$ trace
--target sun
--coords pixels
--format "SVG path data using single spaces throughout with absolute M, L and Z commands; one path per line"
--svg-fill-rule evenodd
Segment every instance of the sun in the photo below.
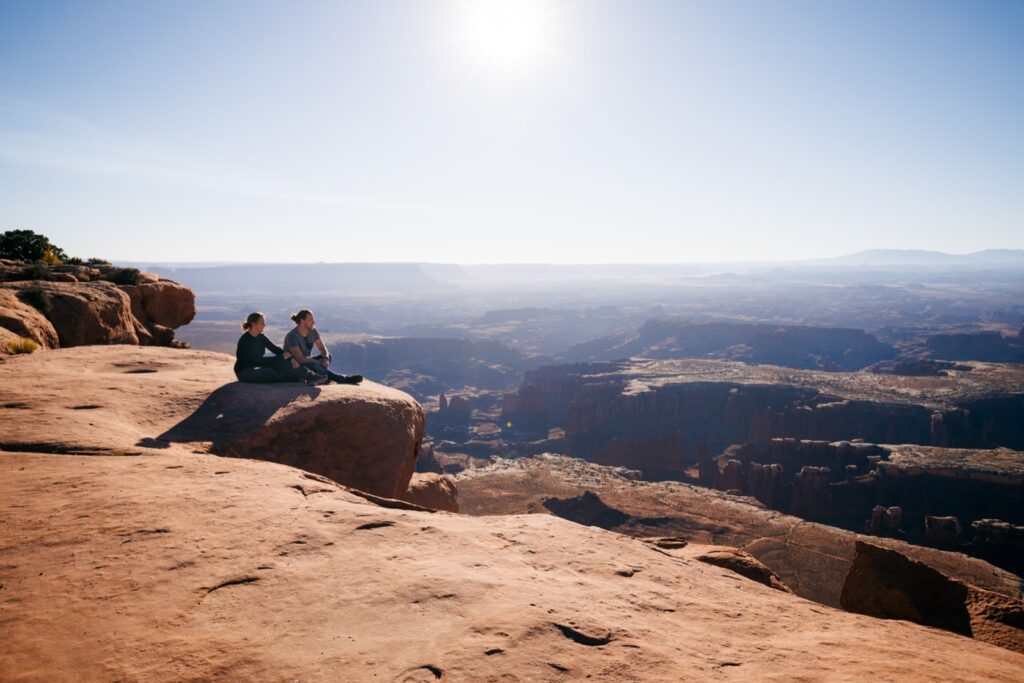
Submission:
M 551 0 L 471 0 L 459 4 L 458 39 L 469 56 L 487 66 L 510 70 L 518 70 L 538 65 L 552 48 L 552 23 Z

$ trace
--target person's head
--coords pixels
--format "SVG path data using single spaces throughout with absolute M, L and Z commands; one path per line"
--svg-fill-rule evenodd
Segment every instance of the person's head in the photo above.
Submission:
M 304 331 L 307 331 L 313 327 L 315 323 L 315 320 L 312 311 L 306 309 L 301 309 L 290 317 L 300 329 Z
M 246 319 L 242 324 L 242 329 L 250 334 L 257 335 L 261 334 L 265 326 L 265 318 L 262 312 L 253 312 L 248 315 Z

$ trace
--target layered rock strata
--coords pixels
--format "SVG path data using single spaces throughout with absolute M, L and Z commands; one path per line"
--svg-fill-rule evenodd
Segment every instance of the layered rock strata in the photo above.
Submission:
M 970 448 L 1007 447 L 1024 451 L 1024 432 L 1016 426 L 1024 423 L 1024 370 L 1020 366 L 979 363 L 962 364 L 945 376 L 919 377 L 880 375 L 871 372 L 828 373 L 719 361 L 630 361 L 543 367 L 526 375 L 521 390 L 505 398 L 502 421 L 511 437 L 528 438 L 554 427 L 565 427 L 566 454 L 589 459 L 606 447 L 612 439 L 628 440 L 647 453 L 656 450 L 678 468 L 697 461 L 697 447 L 701 442 L 716 454 L 735 442 L 765 444 L 778 437 L 825 441 L 861 440 L 877 443 L 902 443 Z M 682 451 L 661 449 L 650 439 L 662 439 L 674 433 L 682 438 Z M 624 460 L 615 464 L 633 466 Z

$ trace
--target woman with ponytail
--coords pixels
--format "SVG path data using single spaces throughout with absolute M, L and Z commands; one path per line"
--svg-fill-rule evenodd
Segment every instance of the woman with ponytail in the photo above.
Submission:
M 301 381 L 311 385 L 325 384 L 329 378 L 310 372 L 306 368 L 292 366 L 289 355 L 282 349 L 271 342 L 263 333 L 266 324 L 264 314 L 253 311 L 242 324 L 243 333 L 238 341 L 234 369 L 237 378 L 243 382 L 263 383 Z M 266 356 L 264 351 L 269 351 L 274 355 Z

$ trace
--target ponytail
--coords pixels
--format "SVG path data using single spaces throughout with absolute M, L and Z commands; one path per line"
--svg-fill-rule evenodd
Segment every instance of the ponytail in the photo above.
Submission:
M 253 312 L 248 315 L 246 319 L 241 326 L 244 331 L 248 331 L 254 325 L 262 318 L 264 317 L 263 313 L 259 312 Z

